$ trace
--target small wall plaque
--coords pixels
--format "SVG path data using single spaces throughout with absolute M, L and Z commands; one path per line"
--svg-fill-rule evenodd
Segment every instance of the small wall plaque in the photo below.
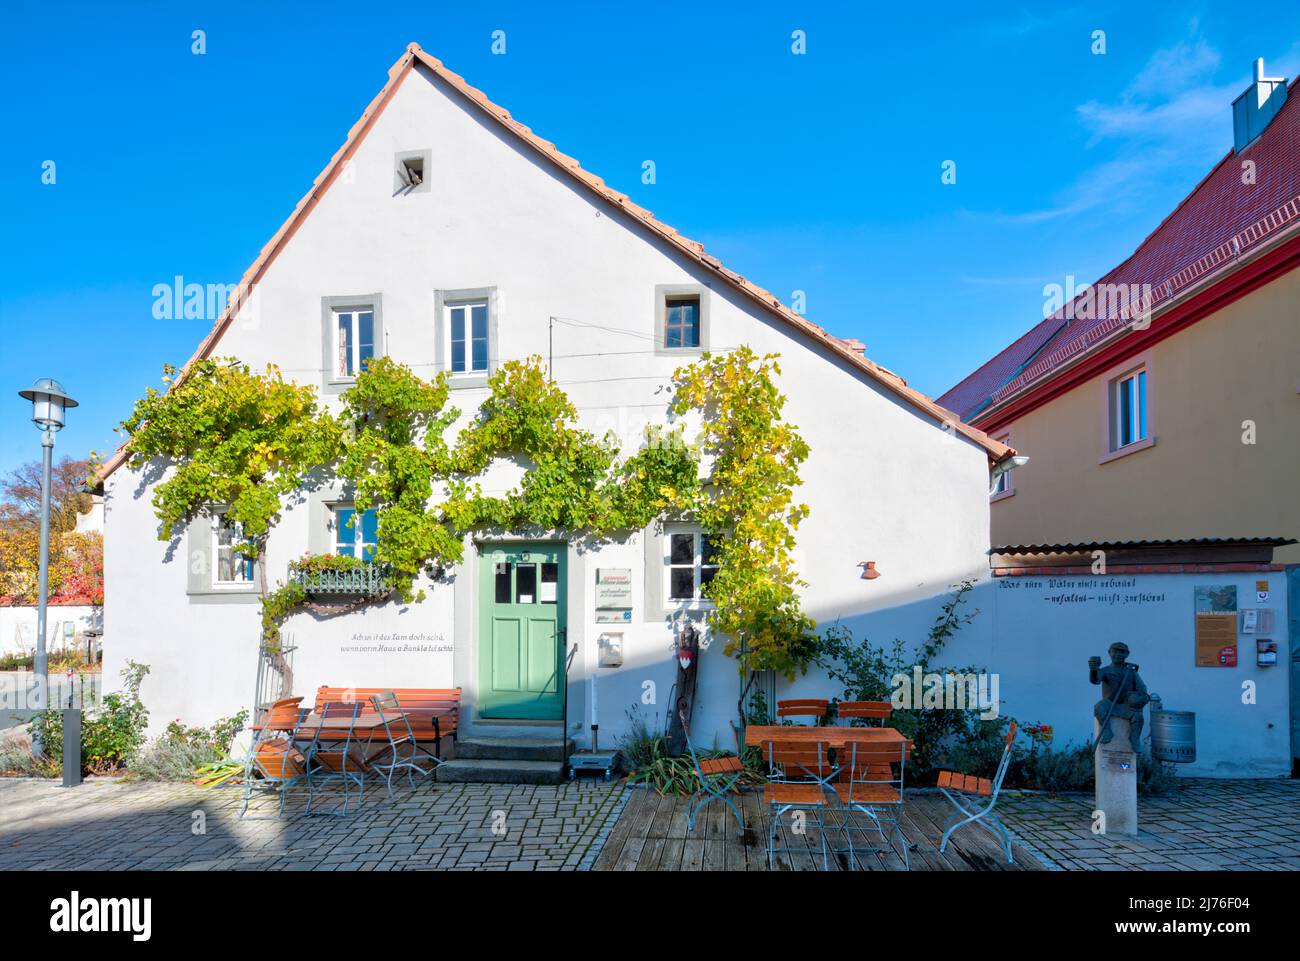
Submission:
M 597 623 L 626 623 L 632 620 L 632 583 L 631 570 L 626 568 L 599 568 L 597 572 L 595 592 L 595 619 Z

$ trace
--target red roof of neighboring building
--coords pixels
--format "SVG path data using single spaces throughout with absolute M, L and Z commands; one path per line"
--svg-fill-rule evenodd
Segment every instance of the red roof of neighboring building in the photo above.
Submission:
M 1298 80 L 1291 83 L 1286 102 L 1258 139 L 1239 154 L 1230 151 L 1175 210 L 1151 233 L 1132 255 L 1093 285 L 1150 285 L 1155 310 L 1198 283 L 1216 277 L 1214 272 L 1228 268 L 1259 244 L 1275 239 L 1280 231 L 1300 229 L 1300 94 Z M 937 399 L 939 404 L 969 421 L 987 407 L 1045 381 L 1084 350 L 1113 334 L 1119 335 L 1130 326 L 1132 316 L 1111 314 L 1068 320 L 1065 308 L 1040 323 Z M 1243 183 L 1243 162 L 1254 161 L 1255 184 Z

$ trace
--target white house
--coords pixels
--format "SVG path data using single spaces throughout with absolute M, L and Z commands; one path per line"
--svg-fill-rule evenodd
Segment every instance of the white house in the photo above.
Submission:
M 807 612 L 821 624 L 840 619 L 877 640 L 923 638 L 952 583 L 988 574 L 990 466 L 1012 454 L 863 356 L 860 345 L 831 336 L 609 187 L 412 43 L 329 165 L 243 278 L 255 296 L 223 314 L 195 357 L 234 355 L 254 366 L 274 362 L 291 378 L 335 400 L 366 355 L 389 354 L 425 376 L 449 369 L 462 427 L 487 395 L 484 380 L 503 360 L 541 355 L 592 431 L 616 430 L 627 450 L 640 444 L 645 424 L 667 421 L 667 387 L 674 369 L 702 353 L 743 346 L 780 354 L 787 415 L 811 447 L 799 496 L 811 506 L 797 549 Z M 580 550 L 558 534 L 542 543 L 472 538 L 449 583 L 426 584 L 427 600 L 407 605 L 391 602 L 332 619 L 298 613 L 284 626 L 294 652 L 294 689 L 309 699 L 318 685 L 463 688 L 462 733 L 521 735 L 559 729 L 562 698 L 554 677 L 563 664 L 565 643 L 490 636 L 494 557 L 529 567 L 529 583 L 508 585 L 513 603 L 555 602 L 548 613 L 577 648 L 568 686 L 570 728 L 581 744 L 590 721 L 589 679 L 596 674 L 602 743 L 618 735 L 634 705 L 661 718 L 676 671 L 669 618 L 679 610 L 699 610 L 700 532 L 674 525 L 648 529 L 596 550 Z M 257 661 L 257 586 L 221 560 L 222 530 L 197 522 L 180 541 L 160 543 L 148 478 L 128 468 L 121 453 L 104 467 L 106 549 L 105 674 L 112 679 L 128 659 L 151 665 L 142 693 L 159 725 L 174 717 L 205 724 L 251 704 Z M 336 552 L 366 539 L 367 523 L 340 532 L 348 494 L 338 487 L 304 495 L 272 533 L 266 561 L 272 584 L 303 552 Z M 702 655 L 694 725 L 697 739 L 730 746 L 739 686 L 738 666 L 716 644 Z M 596 610 L 599 571 L 631 580 L 630 609 L 617 624 Z M 600 637 L 621 633 L 622 666 L 599 667 Z M 519 478 L 517 467 L 495 467 L 486 486 L 504 492 Z M 524 687 L 542 707 L 513 711 L 510 690 Z M 811 675 L 793 689 L 836 694 Z M 991 632 L 987 616 L 967 630 Z M 863 578 L 869 560 L 881 576 Z

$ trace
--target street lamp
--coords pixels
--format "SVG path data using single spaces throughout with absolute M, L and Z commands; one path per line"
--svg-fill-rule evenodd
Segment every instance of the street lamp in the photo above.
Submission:
M 41 378 L 36 381 L 31 388 L 19 391 L 19 395 L 33 404 L 32 420 L 42 432 L 43 464 L 41 498 L 37 637 L 33 669 L 35 677 L 33 706 L 37 712 L 45 710 L 48 685 L 48 661 L 46 647 L 46 633 L 48 590 L 49 530 L 52 455 L 54 444 L 54 434 L 64 426 L 66 409 L 78 406 L 78 402 L 67 395 L 60 383 L 52 378 Z M 40 757 L 44 754 L 39 734 L 34 727 L 32 741 L 33 757 Z

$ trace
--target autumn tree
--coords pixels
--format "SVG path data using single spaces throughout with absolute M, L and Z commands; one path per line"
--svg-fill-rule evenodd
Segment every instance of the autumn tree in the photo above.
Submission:
M 88 598 L 90 604 L 101 605 L 104 597 L 102 535 L 97 532 L 52 531 L 50 537 L 48 580 L 49 597 L 76 596 Z M 37 601 L 39 570 L 39 529 L 22 527 L 15 529 L 0 529 L 0 594 L 21 603 L 32 604 Z
M 39 530 L 42 478 L 42 464 L 37 460 L 16 468 L 0 481 L 0 530 Z M 52 534 L 75 529 L 77 517 L 91 509 L 93 497 L 83 490 L 92 467 L 90 460 L 66 457 L 51 468 L 50 527 Z

